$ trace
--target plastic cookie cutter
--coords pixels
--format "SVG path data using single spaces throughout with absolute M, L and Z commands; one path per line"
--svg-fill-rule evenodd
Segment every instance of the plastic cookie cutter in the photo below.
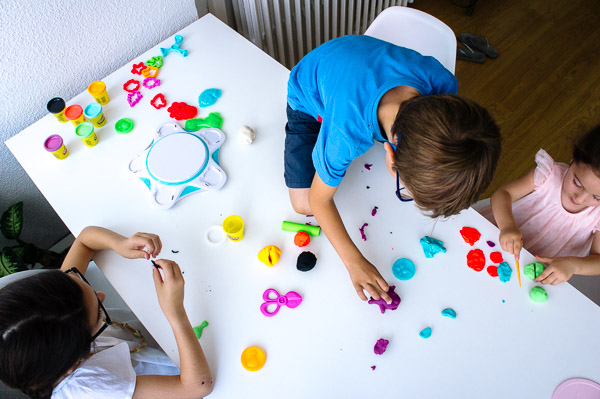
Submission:
M 183 129 L 175 122 L 168 122 L 159 126 L 153 140 L 147 148 L 130 161 L 128 169 L 142 181 L 150 191 L 153 204 L 160 209 L 167 209 L 171 207 L 182 198 L 195 193 L 220 190 L 226 182 L 227 176 L 219 165 L 218 158 L 219 150 L 225 139 L 225 134 L 218 128 L 202 129 L 195 132 L 190 132 Z
M 184 57 L 188 56 L 188 51 L 180 48 L 179 46 L 184 38 L 180 35 L 175 35 L 174 39 L 175 43 L 168 48 L 161 48 L 161 52 L 163 57 L 165 57 L 170 51 L 174 51 L 178 52 Z
M 260 307 L 262 314 L 268 317 L 274 316 L 279 310 L 282 306 L 286 306 L 290 308 L 294 308 L 298 306 L 302 302 L 302 298 L 297 292 L 291 291 L 286 294 L 281 296 L 276 289 L 268 288 L 263 294 L 263 298 L 265 301 Z M 271 311 L 267 308 L 271 305 L 275 305 L 275 309 Z M 275 293 L 275 298 L 271 298 L 271 294 Z

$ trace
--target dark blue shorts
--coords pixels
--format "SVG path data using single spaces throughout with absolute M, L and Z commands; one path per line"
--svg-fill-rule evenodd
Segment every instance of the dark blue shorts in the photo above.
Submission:
M 311 116 L 300 111 L 295 111 L 288 105 L 286 110 L 288 119 L 285 129 L 286 133 L 284 155 L 284 174 L 285 182 L 288 188 L 310 188 L 314 177 L 315 171 L 314 165 L 312 159 L 312 154 L 321 126 L 321 124 Z

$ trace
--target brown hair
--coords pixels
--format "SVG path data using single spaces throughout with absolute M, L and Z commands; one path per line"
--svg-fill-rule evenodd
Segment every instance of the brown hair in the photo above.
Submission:
M 429 216 L 434 217 L 454 215 L 476 202 L 491 182 L 500 156 L 502 139 L 497 125 L 487 110 L 474 102 L 460 96 L 444 94 L 446 95 L 418 96 L 404 102 L 401 106 L 392 127 L 392 133 L 398 136 L 398 145 L 396 150 L 394 168 L 420 208 L 429 212 Z
M 600 177 L 600 124 L 576 139 L 573 144 L 573 162 L 581 164 L 585 164 L 591 167 L 595 174 Z

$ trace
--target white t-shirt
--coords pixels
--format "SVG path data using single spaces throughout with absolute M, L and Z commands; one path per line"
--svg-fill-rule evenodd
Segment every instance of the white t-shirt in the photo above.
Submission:
M 52 399 L 80 399 L 105 398 L 110 399 L 131 398 L 135 389 L 136 375 L 177 375 L 181 372 L 164 352 L 149 346 L 136 353 L 130 353 L 130 349 L 134 349 L 141 343 L 128 331 L 115 326 L 109 326 L 95 341 L 95 352 L 87 359 L 80 364 L 77 369 L 61 381 L 53 391 Z M 139 322 L 128 317 L 127 311 L 112 309 L 108 309 L 109 314 L 117 320 L 127 320 L 134 327 L 140 329 Z M 150 339 L 147 332 L 143 335 Z

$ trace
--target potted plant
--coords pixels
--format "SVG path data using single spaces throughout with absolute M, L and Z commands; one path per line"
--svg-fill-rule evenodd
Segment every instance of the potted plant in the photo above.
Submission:
M 40 248 L 30 243 L 24 242 L 20 237 L 23 226 L 23 202 L 19 202 L 9 207 L 2 215 L 0 219 L 0 230 L 3 236 L 9 240 L 15 240 L 17 244 L 4 247 L 0 255 L 0 277 L 8 275 L 17 272 L 34 268 L 39 268 L 38 263 L 42 268 L 55 269 L 60 268 L 69 248 L 59 253 L 51 250 Z

